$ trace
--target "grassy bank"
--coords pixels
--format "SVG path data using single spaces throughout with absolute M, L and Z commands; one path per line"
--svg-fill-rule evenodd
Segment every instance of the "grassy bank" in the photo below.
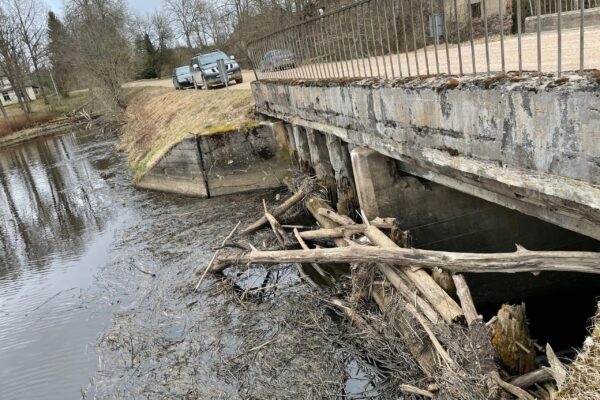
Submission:
M 149 87 L 128 88 L 126 99 L 128 104 L 120 149 L 128 153 L 129 165 L 137 180 L 159 161 L 162 156 L 189 134 L 209 135 L 249 129 L 258 124 L 253 118 L 254 101 L 250 90 L 176 91 L 171 88 Z

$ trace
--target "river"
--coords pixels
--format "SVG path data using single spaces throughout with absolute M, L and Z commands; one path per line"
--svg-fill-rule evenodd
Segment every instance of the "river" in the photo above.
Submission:
M 259 266 L 232 270 L 224 277 L 208 276 L 197 291 L 198 272 L 207 265 L 217 246 L 239 221 L 244 225 L 262 215 L 262 198 L 270 208 L 283 199 L 278 190 L 208 199 L 198 199 L 138 190 L 132 186 L 125 155 L 114 150 L 119 138 L 89 131 L 39 139 L 0 151 L 0 399 L 155 398 L 223 399 L 264 398 L 321 398 L 324 393 L 367 393 L 374 378 L 367 378 L 357 371 L 352 351 L 340 351 L 341 335 L 328 307 L 304 285 L 291 265 L 271 272 Z M 253 240 L 256 246 L 269 246 L 275 243 L 270 230 L 257 233 Z

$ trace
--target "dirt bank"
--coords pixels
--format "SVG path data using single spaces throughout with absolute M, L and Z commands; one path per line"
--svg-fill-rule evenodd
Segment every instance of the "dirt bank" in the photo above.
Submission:
M 224 91 L 176 91 L 159 87 L 139 87 L 131 90 L 127 97 L 129 105 L 125 115 L 125 124 L 120 149 L 128 153 L 129 165 L 134 174 L 134 178 L 139 179 L 171 148 L 189 134 L 204 135 L 211 135 L 233 131 L 245 131 L 257 125 L 253 117 L 254 101 L 250 90 Z

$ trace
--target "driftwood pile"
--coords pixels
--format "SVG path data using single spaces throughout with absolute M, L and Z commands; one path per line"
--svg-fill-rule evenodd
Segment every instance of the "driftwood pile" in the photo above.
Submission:
M 359 294 L 385 311 L 389 304 L 401 304 L 403 311 L 418 328 L 397 323 L 398 339 L 404 342 L 425 376 L 431 379 L 421 387 L 403 385 L 400 390 L 427 398 L 475 398 L 464 395 L 473 381 L 470 365 L 476 364 L 478 385 L 483 388 L 484 398 L 554 399 L 566 375 L 566 370 L 549 345 L 545 350 L 550 367 L 537 368 L 535 361 L 536 345 L 529 336 L 524 305 L 504 305 L 490 321 L 484 322 L 476 309 L 463 273 L 504 272 L 574 271 L 600 274 L 600 257 L 597 253 L 575 252 L 535 252 L 519 247 L 515 252 L 494 254 L 457 253 L 406 248 L 406 235 L 397 227 L 394 219 L 377 218 L 369 222 L 363 215 L 362 223 L 357 223 L 348 216 L 338 214 L 329 204 L 313 192 L 310 184 L 303 184 L 281 205 L 270 211 L 264 205 L 264 215 L 257 221 L 242 230 L 239 235 L 249 234 L 269 224 L 282 250 L 261 251 L 232 239 L 238 227 L 223 240 L 222 247 L 235 247 L 243 249 L 236 254 L 218 250 L 195 287 L 198 287 L 208 272 L 217 273 L 231 265 L 295 263 L 312 265 L 327 283 L 333 279 L 321 268 L 322 264 L 349 264 L 353 273 L 373 268 L 382 279 L 374 282 Z M 298 226 L 281 225 L 277 218 L 298 205 L 303 205 L 320 225 L 320 230 L 303 230 Z M 328 299 L 341 310 L 353 325 L 360 327 L 368 323 L 351 305 L 348 299 L 336 298 Z M 313 287 L 318 287 L 299 265 L 300 276 Z M 312 247 L 308 244 L 335 243 L 333 248 Z M 469 345 L 457 345 L 459 336 L 468 336 Z

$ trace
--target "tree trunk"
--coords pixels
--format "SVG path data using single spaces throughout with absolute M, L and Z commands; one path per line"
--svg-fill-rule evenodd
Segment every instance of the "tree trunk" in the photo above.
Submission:
M 501 307 L 498 313 L 496 321 L 491 325 L 492 329 L 492 344 L 497 351 L 503 366 L 511 375 L 521 375 L 535 370 L 535 350 L 532 342 L 530 338 L 524 304 L 514 306 L 506 304 Z
M 238 256 L 223 256 L 219 262 L 250 263 L 269 263 L 274 264 L 288 262 L 347 263 L 363 263 L 378 262 L 413 268 L 418 267 L 431 269 L 440 266 L 449 271 L 455 272 L 484 273 L 507 273 L 556 271 L 600 274 L 600 254 L 593 252 L 543 251 L 531 251 L 521 250 L 511 253 L 458 253 L 428 250 L 393 248 L 380 248 L 372 246 L 355 246 L 351 248 L 331 248 L 307 250 L 265 251 L 254 251 Z

